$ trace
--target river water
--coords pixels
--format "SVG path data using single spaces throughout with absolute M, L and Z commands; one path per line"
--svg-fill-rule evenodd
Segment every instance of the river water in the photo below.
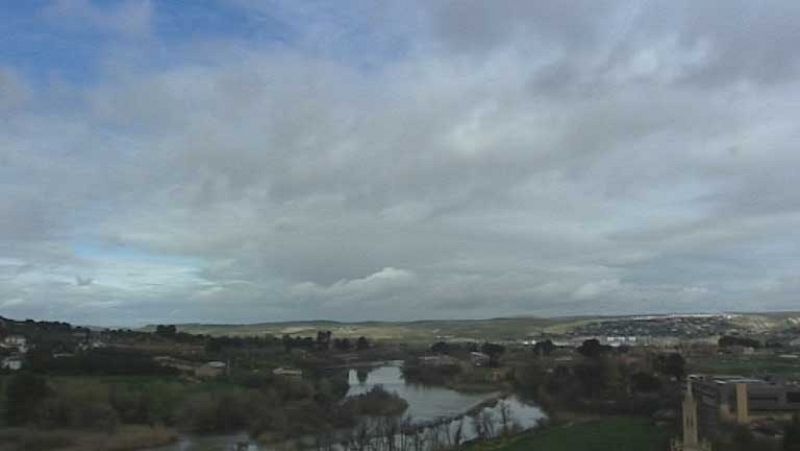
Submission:
M 389 362 L 372 367 L 349 370 L 349 389 L 346 396 L 353 396 L 365 393 L 377 385 L 397 394 L 408 402 L 408 409 L 404 412 L 403 417 L 408 417 L 413 424 L 421 425 L 444 421 L 444 428 L 452 431 L 460 426 L 463 441 L 478 437 L 475 423 L 470 417 L 458 418 L 462 414 L 481 412 L 489 417 L 493 418 L 493 428 L 500 429 L 501 405 L 518 428 L 525 429 L 535 427 L 545 416 L 537 406 L 522 401 L 515 396 L 506 397 L 495 403 L 486 402 L 498 398 L 498 393 L 465 393 L 441 387 L 407 383 L 403 378 L 400 366 L 402 362 Z M 236 450 L 238 444 L 247 444 L 242 449 L 253 451 L 282 450 L 285 446 L 269 446 L 259 445 L 247 438 L 246 434 L 239 434 L 206 436 L 189 434 L 183 435 L 177 443 L 164 447 L 156 448 L 150 451 L 177 451 Z

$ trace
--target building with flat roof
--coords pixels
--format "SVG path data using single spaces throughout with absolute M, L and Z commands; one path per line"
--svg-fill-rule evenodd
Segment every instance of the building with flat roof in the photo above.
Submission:
M 23 361 L 21 357 L 17 356 L 10 356 L 3 358 L 0 362 L 0 368 L 7 370 L 13 371 L 17 371 L 21 370 L 23 365 Z
M 752 417 L 781 414 L 789 414 L 800 411 L 800 385 L 779 380 L 749 378 L 733 375 L 691 375 L 694 396 L 698 402 L 698 407 L 704 422 L 713 427 L 720 420 L 748 423 Z

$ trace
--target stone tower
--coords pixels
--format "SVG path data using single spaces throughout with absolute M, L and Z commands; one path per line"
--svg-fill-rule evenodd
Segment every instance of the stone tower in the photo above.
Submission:
M 739 424 L 747 424 L 749 421 L 749 409 L 748 402 L 747 385 L 744 383 L 736 383 L 736 399 L 737 415 L 736 419 Z
M 697 404 L 693 396 L 691 382 L 688 382 L 684 400 L 682 405 L 683 435 L 683 443 L 685 451 L 693 449 L 697 446 L 698 442 L 697 415 Z
M 683 433 L 682 440 L 674 440 L 671 447 L 672 451 L 711 451 L 710 443 L 699 441 L 697 418 L 697 403 L 694 398 L 691 385 L 691 381 L 688 381 L 685 396 L 682 405 L 682 427 Z

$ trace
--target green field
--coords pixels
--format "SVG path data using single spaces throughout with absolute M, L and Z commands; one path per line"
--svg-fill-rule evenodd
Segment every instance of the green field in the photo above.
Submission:
M 613 417 L 574 424 L 554 426 L 543 430 L 526 433 L 503 442 L 478 445 L 469 449 L 473 451 L 608 451 L 664 451 L 669 448 L 670 430 L 653 425 L 647 418 L 629 417 Z
M 796 375 L 800 375 L 800 360 L 784 359 L 772 355 L 760 356 L 748 356 L 724 355 L 722 356 L 709 356 L 701 358 L 693 359 L 689 362 L 690 372 L 739 375 L 746 376 L 781 375 L 785 376 Z

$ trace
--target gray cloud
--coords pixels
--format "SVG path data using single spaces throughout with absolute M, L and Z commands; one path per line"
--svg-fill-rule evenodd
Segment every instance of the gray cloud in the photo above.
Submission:
M 800 221 L 800 199 L 792 183 L 798 162 L 798 91 L 793 2 L 734 3 L 722 8 L 709 2 L 583 2 L 499 2 L 442 2 L 390 17 L 378 10 L 357 19 L 357 26 L 377 35 L 388 20 L 387 35 L 401 50 L 365 67 L 342 47 L 328 53 L 308 43 L 276 49 L 233 42 L 227 50 L 184 54 L 167 68 L 113 71 L 89 86 L 30 91 L 19 76 L 0 76 L 0 113 L 8 117 L 0 131 L 0 185 L 7 194 L 0 201 L 0 314 L 38 316 L 111 324 L 175 321 L 248 321 L 309 318 L 400 319 L 512 315 L 792 308 L 798 293 L 795 231 Z M 346 15 L 330 23 L 311 6 L 302 11 L 282 10 L 283 20 L 309 19 L 303 32 L 314 36 L 354 27 Z M 108 67 L 126 68 L 110 51 Z

